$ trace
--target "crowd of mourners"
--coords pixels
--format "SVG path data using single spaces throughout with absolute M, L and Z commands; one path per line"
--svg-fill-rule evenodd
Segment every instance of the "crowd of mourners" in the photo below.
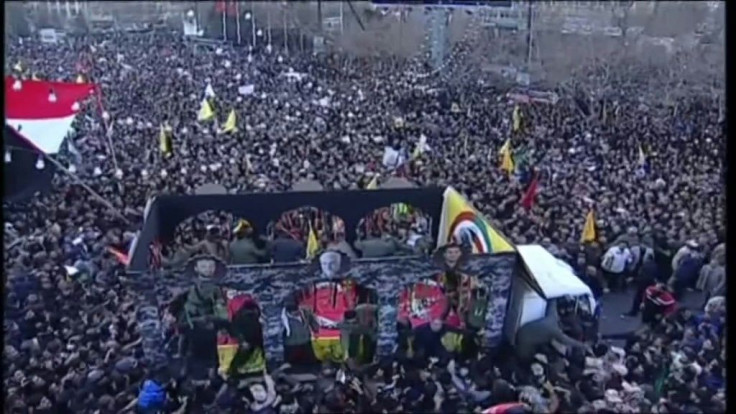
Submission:
M 56 178 L 53 190 L 16 205 L 4 203 L 5 241 L 4 383 L 6 412 L 15 413 L 209 412 L 230 413 L 386 412 L 601 413 L 720 413 L 725 411 L 725 212 L 723 185 L 725 128 L 714 99 L 686 93 L 671 107 L 664 106 L 658 71 L 641 63 L 626 64 L 609 75 L 605 99 L 579 97 L 597 92 L 599 72 L 581 69 L 572 88 L 560 89 L 559 103 L 522 105 L 523 122 L 520 131 L 512 132 L 512 107 L 504 97 L 507 90 L 469 69 L 461 76 L 417 78 L 413 61 L 389 57 L 362 58 L 260 49 L 252 51 L 227 45 L 193 45 L 170 33 L 69 38 L 54 46 L 17 38 L 6 45 L 6 74 L 17 61 L 40 79 L 74 81 L 80 74 L 101 86 L 105 118 L 93 104 L 78 120 L 71 140 L 80 153 L 75 175 L 114 206 L 116 213 L 91 198 L 86 190 L 61 173 Z M 431 149 L 401 170 L 404 177 L 418 185 L 453 186 L 464 194 L 515 243 L 539 243 L 570 264 L 599 297 L 607 291 L 633 288 L 631 317 L 643 310 L 643 327 L 625 337 L 625 347 L 615 347 L 600 338 L 564 355 L 548 345 L 537 350 L 532 361 L 522 361 L 496 351 L 481 351 L 470 360 L 461 356 L 384 357 L 361 368 L 324 364 L 314 381 L 302 382 L 287 370 L 272 370 L 259 384 L 247 386 L 219 376 L 214 366 L 206 378 L 189 378 L 186 364 L 153 369 L 146 361 L 136 320 L 138 295 L 123 284 L 124 267 L 106 250 L 110 245 L 125 250 L 141 224 L 147 199 L 161 193 L 191 193 L 202 184 L 217 182 L 232 192 L 287 191 L 298 180 L 313 179 L 329 190 L 361 188 L 370 182 L 369 173 L 392 174 L 380 164 L 386 144 L 412 152 L 422 133 Z M 270 261 L 274 244 L 237 247 L 241 238 L 253 237 L 244 224 L 219 251 L 222 234 L 212 233 L 213 243 L 184 240 L 187 245 L 239 258 L 244 263 Z M 538 177 L 539 193 L 531 210 L 519 205 L 528 181 L 499 169 L 498 149 L 513 134 L 512 145 Z M 220 127 L 232 107 L 238 112 L 238 132 L 219 135 L 216 125 L 196 120 L 206 85 L 211 84 Z M 594 203 L 598 241 L 580 243 L 584 217 Z M 678 301 L 692 289 L 702 290 L 709 302 L 693 310 L 678 306 Z M 163 122 L 172 128 L 172 155 L 161 156 L 157 134 Z M 637 166 L 640 145 L 645 150 L 649 166 L 646 173 Z M 289 228 L 276 226 L 272 237 L 290 238 Z M 239 86 L 254 84 L 254 94 L 238 95 Z M 340 244 L 340 237 L 324 236 L 322 244 Z M 74 157 L 58 156 L 67 166 Z M 164 252 L 167 260 L 175 260 L 173 251 Z M 106 145 L 108 131 L 115 154 Z M 304 74 L 301 81 L 285 72 Z M 367 236 L 381 237 L 372 227 Z M 317 104 L 327 96 L 329 106 Z

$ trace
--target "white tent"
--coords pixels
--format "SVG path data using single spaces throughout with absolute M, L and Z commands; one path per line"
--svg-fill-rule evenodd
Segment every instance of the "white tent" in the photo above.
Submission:
M 568 264 L 552 255 L 549 251 L 538 245 L 517 245 L 516 248 L 522 263 L 520 271 L 525 273 L 535 281 L 544 293 L 544 297 L 531 288 L 524 278 L 519 277 L 514 280 L 504 329 L 506 337 L 514 344 L 516 331 L 522 326 L 529 322 L 542 319 L 545 315 L 548 300 L 568 296 L 578 297 L 587 296 L 590 302 L 591 310 L 595 309 L 595 300 L 589 287 L 575 275 L 572 269 Z

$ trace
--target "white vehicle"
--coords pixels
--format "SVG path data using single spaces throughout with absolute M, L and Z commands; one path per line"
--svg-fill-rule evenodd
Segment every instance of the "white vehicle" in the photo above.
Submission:
M 588 311 L 594 313 L 596 306 L 596 302 L 589 287 L 575 275 L 571 267 L 563 261 L 555 257 L 543 247 L 538 245 L 518 245 L 516 248 L 522 265 L 519 270 L 525 273 L 524 277 L 517 277 L 513 282 L 504 329 L 504 335 L 511 345 L 515 344 L 516 334 L 519 328 L 530 322 L 544 318 L 546 312 L 548 300 L 568 296 L 580 298 L 583 306 L 589 306 Z M 543 297 L 532 288 L 527 280 L 533 281 L 543 293 Z

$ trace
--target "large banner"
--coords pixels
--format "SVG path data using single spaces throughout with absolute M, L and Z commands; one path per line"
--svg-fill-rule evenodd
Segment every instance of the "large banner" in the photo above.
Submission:
M 283 327 L 282 314 L 285 299 L 297 291 L 312 288 L 325 280 L 320 270 L 309 264 L 267 265 L 229 268 L 219 283 L 231 289 L 247 293 L 256 301 L 263 318 L 263 337 L 267 360 L 283 360 Z M 378 354 L 390 355 L 398 337 L 396 324 L 401 306 L 400 293 L 422 281 L 436 280 L 442 272 L 439 266 L 427 257 L 402 257 L 391 259 L 354 261 L 340 277 L 352 279 L 356 283 L 375 292 L 377 297 Z M 501 343 L 512 279 L 516 270 L 516 256 L 511 254 L 472 256 L 463 266 L 463 272 L 474 277 L 487 288 L 487 294 L 484 330 L 484 342 L 489 346 L 495 346 Z M 191 286 L 191 279 L 170 275 L 167 284 L 168 288 L 181 290 Z M 144 280 L 154 276 L 142 274 L 136 277 Z
M 514 252 L 515 250 L 512 244 L 499 232 L 452 187 L 448 187 L 443 194 L 444 199 L 437 240 L 437 246 L 439 247 L 450 242 L 454 242 L 472 247 L 472 252 L 476 254 L 483 254 L 507 252 Z

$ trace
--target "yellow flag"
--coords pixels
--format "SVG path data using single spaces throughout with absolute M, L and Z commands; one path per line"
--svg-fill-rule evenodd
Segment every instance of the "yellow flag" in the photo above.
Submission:
M 210 120 L 214 118 L 214 112 L 208 100 L 204 99 L 201 105 L 201 107 L 199 111 L 198 118 L 199 121 L 206 121 Z
M 510 139 L 505 142 L 500 151 L 500 155 L 502 156 L 502 160 L 500 168 L 504 170 L 509 174 L 512 174 L 514 170 L 514 164 L 512 156 L 511 151 Z
M 519 105 L 515 105 L 512 116 L 513 126 L 513 132 L 519 132 L 519 131 L 521 127 L 521 113 Z
M 235 132 L 237 130 L 236 123 L 236 114 L 233 108 L 229 114 L 223 127 L 222 132 L 225 133 Z
M 505 141 L 503 145 L 499 150 L 499 154 L 502 154 L 507 151 L 510 151 L 511 147 L 510 143 L 510 139 L 507 139 L 507 141 Z
M 163 124 L 160 128 L 159 140 L 160 150 L 162 154 L 167 155 L 171 153 L 171 138 L 165 128 Z
M 218 362 L 218 369 L 222 374 L 226 374 L 237 352 L 238 348 L 238 344 L 223 344 L 217 346 Z
M 365 189 L 369 190 L 373 190 L 378 189 L 378 181 L 379 175 L 377 174 L 375 175 L 374 175 L 370 182 L 366 185 Z
M 595 218 L 593 210 L 590 210 L 586 217 L 581 239 L 582 243 L 589 242 L 597 241 L 595 223 Z
M 443 194 L 444 198 L 440 220 L 437 242 L 438 247 L 451 242 L 465 243 L 469 244 L 474 254 L 485 254 L 516 251 L 513 245 L 497 230 L 466 200 L 452 187 L 448 187 Z
M 326 337 L 321 335 L 312 339 L 311 345 L 315 356 L 318 360 L 322 361 L 343 362 L 346 356 L 341 342 L 339 336 Z
M 309 226 L 309 232 L 307 241 L 306 252 L 306 257 L 308 260 L 314 258 L 319 250 L 320 246 L 315 232 L 310 221 Z
M 76 79 L 76 83 L 80 84 L 85 82 L 85 81 L 84 77 L 80 74 L 81 75 L 78 75 Z
M 250 358 L 245 361 L 239 361 L 238 366 L 232 367 L 235 373 L 242 375 L 245 374 L 252 374 L 262 372 L 265 367 L 265 356 L 260 348 L 256 348 L 250 355 Z M 221 375 L 227 377 L 229 371 L 237 353 L 238 353 L 238 344 L 218 344 L 217 348 L 218 360 L 218 370 Z

